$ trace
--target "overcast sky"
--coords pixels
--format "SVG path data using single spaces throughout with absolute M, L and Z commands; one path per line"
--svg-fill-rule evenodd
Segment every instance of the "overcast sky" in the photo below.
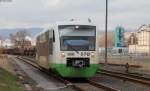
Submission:
M 105 19 L 105 0 L 5 0 L 1 0 L 0 5 L 0 28 L 5 28 L 26 27 L 42 27 L 46 24 L 53 23 L 57 21 L 66 21 L 72 19 L 70 18 L 74 18 L 86 20 L 87 18 L 91 18 L 93 22 L 100 26 L 101 29 L 104 29 Z M 109 2 L 109 26 L 108 24 L 109 29 L 113 29 L 118 25 L 124 26 L 125 28 L 130 29 L 136 29 L 142 24 L 150 24 L 150 0 L 108 0 Z M 7 2 L 10 1 L 12 2 Z

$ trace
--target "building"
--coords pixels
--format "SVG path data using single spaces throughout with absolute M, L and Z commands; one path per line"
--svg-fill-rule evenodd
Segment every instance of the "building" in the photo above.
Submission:
M 0 42 L 0 48 L 2 48 L 3 41 L 1 39 Z
M 6 39 L 4 40 L 3 40 L 1 45 L 2 45 L 3 48 L 12 48 L 14 45 L 11 41 L 10 39 Z
M 134 33 L 132 33 L 131 37 L 130 35 L 129 44 L 129 53 L 136 53 L 147 54 L 145 55 L 150 54 L 150 25 L 143 25 Z
M 2 40 L 0 40 L 0 47 L 2 47 Z
M 114 30 L 115 38 L 115 47 L 124 47 L 125 46 L 124 41 L 124 35 L 125 29 L 123 27 L 119 26 L 115 28 L 117 29 Z

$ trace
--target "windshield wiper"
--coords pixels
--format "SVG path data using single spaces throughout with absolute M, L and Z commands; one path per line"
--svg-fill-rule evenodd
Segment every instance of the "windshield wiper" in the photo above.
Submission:
M 76 50 L 76 49 L 72 47 L 73 46 L 67 43 L 68 46 L 72 49 L 78 54 L 80 53 Z

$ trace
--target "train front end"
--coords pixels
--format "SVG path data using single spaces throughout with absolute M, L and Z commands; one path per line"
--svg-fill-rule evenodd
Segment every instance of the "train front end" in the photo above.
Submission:
M 59 56 L 60 64 L 57 65 L 56 69 L 59 74 L 64 77 L 81 78 L 87 78 L 92 77 L 95 75 L 98 68 L 99 67 L 98 62 L 98 40 L 96 30 L 96 26 L 90 25 L 59 25 L 58 27 L 59 35 L 60 49 Z

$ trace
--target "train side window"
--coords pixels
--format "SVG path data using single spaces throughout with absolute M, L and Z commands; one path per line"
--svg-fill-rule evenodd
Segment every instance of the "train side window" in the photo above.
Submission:
M 53 42 L 55 42 L 55 33 L 53 29 Z

